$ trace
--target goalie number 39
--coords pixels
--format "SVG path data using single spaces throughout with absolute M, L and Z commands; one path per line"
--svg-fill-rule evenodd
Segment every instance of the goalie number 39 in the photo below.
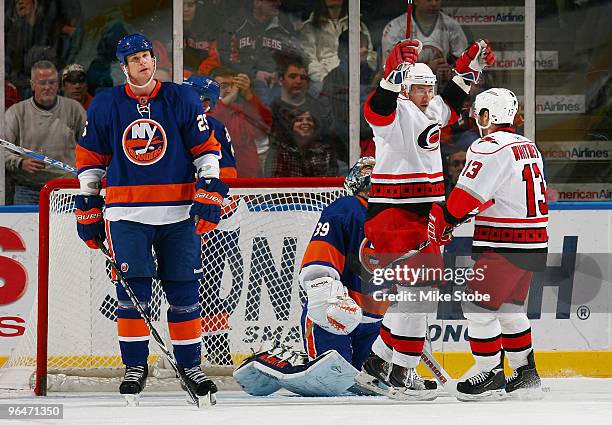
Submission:
M 319 236 L 324 237 L 328 235 L 330 227 L 329 222 L 323 222 L 325 223 L 318 222 L 313 236 Z

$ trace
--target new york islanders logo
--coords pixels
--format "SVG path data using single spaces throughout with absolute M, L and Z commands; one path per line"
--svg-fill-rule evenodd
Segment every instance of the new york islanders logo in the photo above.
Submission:
M 419 134 L 417 141 L 418 145 L 423 149 L 431 151 L 436 150 L 439 146 L 440 139 L 441 135 L 439 123 L 429 125 L 425 130 Z
M 157 162 L 164 156 L 167 146 L 167 141 L 166 134 L 162 126 L 154 120 L 142 118 L 134 121 L 128 125 L 123 134 L 122 141 L 123 149 L 125 154 L 130 161 L 135 164 L 144 166 L 153 164 Z

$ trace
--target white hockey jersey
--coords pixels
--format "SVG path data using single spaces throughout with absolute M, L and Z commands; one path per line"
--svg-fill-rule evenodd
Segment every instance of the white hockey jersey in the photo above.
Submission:
M 423 43 L 423 54 L 427 54 L 428 46 L 435 48 L 441 52 L 445 58 L 451 55 L 458 58 L 467 47 L 467 38 L 460 25 L 452 18 L 440 11 L 432 30 L 428 33 L 424 32 L 414 18 L 412 18 L 411 33 L 411 39 L 417 39 Z M 407 14 L 405 13 L 390 21 L 385 27 L 383 31 L 381 43 L 383 55 L 383 64 L 392 48 L 398 41 L 406 38 L 406 20 Z M 428 62 L 427 58 L 420 57 L 419 61 Z
M 444 201 L 445 192 L 440 147 L 441 128 L 449 123 L 452 115 L 450 108 L 439 95 L 434 97 L 425 114 L 411 101 L 400 94 L 397 100 L 397 108 L 393 115 L 384 118 L 371 112 L 367 105 L 363 114 L 373 130 L 376 149 L 376 163 L 371 177 L 370 204 L 382 203 L 389 204 L 426 203 L 440 201 Z
M 514 134 L 512 129 L 504 129 L 490 134 L 474 142 L 468 151 L 466 157 L 466 164 L 455 187 L 463 190 L 483 202 L 493 198 L 494 204 L 476 217 L 473 244 L 474 248 L 483 247 L 526 250 L 542 250 L 547 249 L 548 236 L 547 232 L 548 216 L 548 207 L 546 201 L 546 185 L 542 157 L 534 142 L 520 135 Z

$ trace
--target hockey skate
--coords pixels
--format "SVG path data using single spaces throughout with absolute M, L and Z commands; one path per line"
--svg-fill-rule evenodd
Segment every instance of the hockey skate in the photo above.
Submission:
M 389 398 L 398 400 L 415 401 L 430 401 L 438 397 L 437 383 L 434 381 L 423 379 L 417 372 L 415 368 L 406 368 L 398 365 L 394 365 L 389 376 L 389 381 L 392 387 L 389 392 Z
M 199 366 L 194 367 L 184 370 L 186 383 L 181 382 L 182 389 L 186 390 L 185 383 L 195 393 L 198 399 L 198 407 L 209 407 L 216 404 L 216 398 L 215 394 L 218 390 L 215 383 L 201 370 Z M 189 396 L 187 399 L 188 403 L 194 403 Z
M 123 382 L 120 385 L 119 390 L 120 394 L 124 395 L 126 400 L 127 406 L 139 406 L 140 394 L 145 387 L 148 374 L 148 365 L 143 365 L 141 366 L 126 366 Z
M 528 400 L 536 400 L 544 397 L 541 381 L 536 369 L 533 350 L 532 349 L 527 358 L 528 364 L 517 368 L 513 372 L 511 376 L 506 378 L 505 391 L 513 398 Z
M 490 371 L 481 372 L 457 384 L 457 398 L 462 401 L 482 401 L 499 400 L 505 397 L 505 380 L 503 368 L 503 363 Z
M 357 388 L 365 392 L 365 393 L 370 392 L 379 395 L 387 396 L 391 386 L 388 380 L 390 369 L 390 364 L 375 354 L 374 353 L 370 353 L 363 366 L 361 371 L 355 378 Z

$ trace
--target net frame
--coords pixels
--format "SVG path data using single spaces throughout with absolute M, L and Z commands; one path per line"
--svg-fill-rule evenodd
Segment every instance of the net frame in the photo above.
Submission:
M 40 193 L 39 228 L 38 288 L 35 307 L 37 316 L 36 331 L 36 366 L 33 381 L 34 393 L 39 396 L 47 396 L 48 378 L 48 360 L 49 356 L 48 347 L 49 328 L 48 324 L 49 306 L 49 286 L 50 232 L 51 228 L 50 217 L 50 200 L 53 193 L 58 190 L 71 189 L 79 189 L 78 179 L 57 179 L 47 183 Z M 337 178 L 267 178 L 245 179 L 227 179 L 226 183 L 233 189 L 252 189 L 264 191 L 265 189 L 278 190 L 284 189 L 304 192 L 325 189 L 334 189 L 338 191 L 338 197 L 347 195 L 343 188 L 344 178 Z M 308 230 L 309 234 L 314 228 Z M 248 285 L 245 279 L 244 285 Z M 150 346 L 154 345 L 151 341 Z

